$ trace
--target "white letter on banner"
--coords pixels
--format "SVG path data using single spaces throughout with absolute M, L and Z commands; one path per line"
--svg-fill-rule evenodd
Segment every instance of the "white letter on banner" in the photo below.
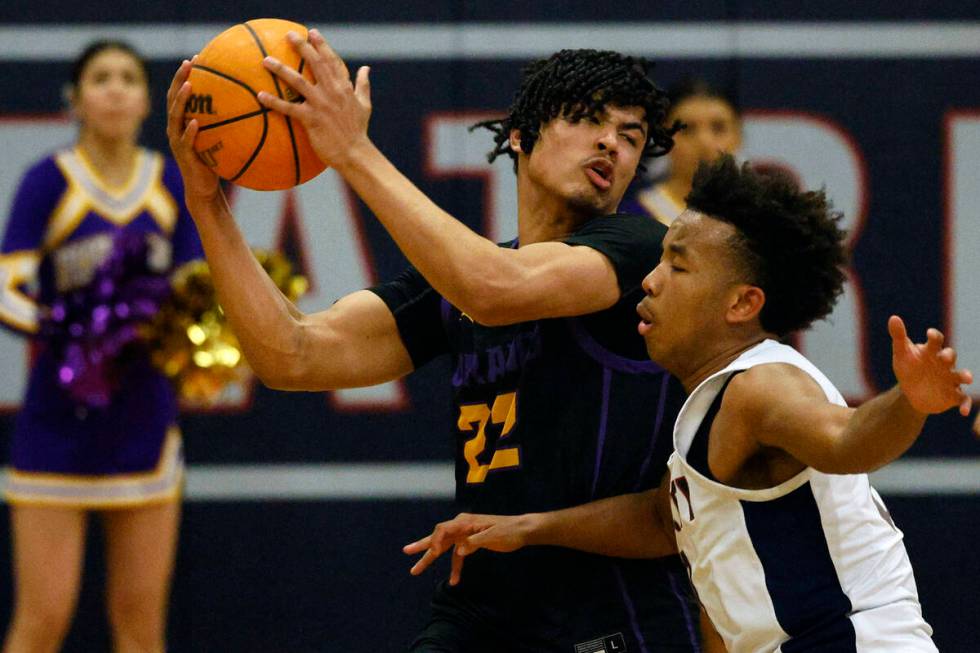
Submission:
M 867 176 L 865 163 L 857 146 L 845 129 L 823 117 L 795 112 L 749 112 L 744 121 L 745 137 L 744 158 L 758 165 L 782 168 L 796 177 L 804 188 L 824 187 L 835 208 L 844 214 L 842 225 L 848 232 L 848 246 L 852 251 L 860 235 L 867 213 Z M 864 297 L 860 281 L 853 270 L 848 270 L 849 279 L 833 313 L 827 320 L 818 322 L 800 337 L 800 348 L 835 384 L 849 400 L 859 401 L 869 398 L 876 392 L 871 374 Z
M 0 150 L 3 154 L 3 164 L 0 171 L 0 233 L 5 229 L 18 184 L 24 172 L 46 154 L 71 144 L 75 137 L 75 126 L 62 116 L 0 117 Z M 28 365 L 27 339 L 0 329 L 0 369 L 4 370 L 0 383 L 0 411 L 6 412 L 16 410 L 20 405 L 25 388 Z
M 947 288 L 945 300 L 948 313 L 946 323 L 951 341 L 958 351 L 958 366 L 972 369 L 976 373 L 980 366 L 980 295 L 977 291 L 977 280 L 980 276 L 980 154 L 980 111 L 949 112 L 945 120 L 945 190 L 946 221 L 945 230 L 946 244 Z
M 425 174 L 433 179 L 465 178 L 484 179 L 484 223 L 480 233 L 495 242 L 507 241 L 517 237 L 517 202 L 516 181 L 511 158 L 504 153 L 492 164 L 487 161 L 487 154 L 494 146 L 491 132 L 481 128 L 470 133 L 469 127 L 479 121 L 497 117 L 491 114 L 469 113 L 430 114 L 426 122 L 424 134 Z
M 376 283 L 368 244 L 359 224 L 356 199 L 334 171 L 327 170 L 316 178 L 294 189 L 278 192 L 263 192 L 235 187 L 232 200 L 235 217 L 248 243 L 254 248 L 277 249 L 287 228 L 286 221 L 293 217 L 298 239 L 311 289 L 298 303 L 300 309 L 309 313 L 325 310 L 340 297 Z M 327 394 L 335 409 L 345 411 L 376 411 L 401 410 L 408 402 L 401 380 L 370 387 L 339 390 Z

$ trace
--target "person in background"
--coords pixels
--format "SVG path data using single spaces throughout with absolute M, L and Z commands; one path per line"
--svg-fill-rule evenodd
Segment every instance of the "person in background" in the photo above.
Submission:
M 139 241 L 147 265 L 165 276 L 174 265 L 202 256 L 200 244 L 183 202 L 182 180 L 174 161 L 139 146 L 138 137 L 151 107 L 147 63 L 125 42 L 102 40 L 90 44 L 74 62 L 67 96 L 80 130 L 75 144 L 43 158 L 26 172 L 17 191 L 0 249 L 0 323 L 36 339 L 26 395 L 12 434 L 9 472 L 5 493 L 10 507 L 16 604 L 3 648 L 4 653 L 58 651 L 72 619 L 80 585 L 87 521 L 98 514 L 105 532 L 107 569 L 106 598 L 115 652 L 162 653 L 165 649 L 166 613 L 177 539 L 183 463 L 175 394 L 166 378 L 151 366 L 148 355 L 139 354 L 121 369 L 114 392 L 89 405 L 67 389 L 81 368 L 58 357 L 56 343 L 45 336 L 44 321 L 65 298 L 90 287 L 125 235 Z M 110 304 L 117 318 L 128 313 L 135 305 L 120 301 Z
M 675 143 L 667 158 L 666 176 L 628 196 L 621 206 L 621 211 L 648 215 L 668 226 L 685 208 L 685 199 L 691 190 L 694 174 L 701 162 L 712 162 L 721 155 L 737 153 L 742 143 L 742 123 L 739 109 L 731 98 L 704 80 L 693 78 L 681 81 L 667 90 L 671 103 L 665 124 L 682 123 L 685 127 L 674 136 Z
M 674 146 L 665 158 L 667 164 L 665 176 L 649 185 L 643 186 L 634 194 L 628 193 L 619 209 L 625 212 L 649 216 L 668 227 L 686 208 L 685 199 L 691 190 L 694 176 L 700 162 L 713 162 L 722 154 L 735 154 L 742 144 L 742 123 L 739 109 L 730 97 L 700 78 L 687 78 L 667 89 L 670 105 L 665 122 L 666 127 L 679 122 L 685 126 L 674 135 Z M 706 653 L 723 653 L 726 648 L 702 609 L 700 619 Z

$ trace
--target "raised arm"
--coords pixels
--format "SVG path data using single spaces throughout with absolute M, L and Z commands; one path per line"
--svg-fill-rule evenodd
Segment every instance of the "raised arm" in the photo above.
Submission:
M 855 473 L 870 472 L 898 458 L 915 442 L 928 416 L 957 406 L 964 416 L 969 414 L 971 401 L 961 386 L 973 382 L 969 370 L 955 370 L 956 352 L 943 345 L 943 334 L 930 328 L 925 344 L 912 344 L 900 318 L 893 316 L 888 322 L 893 344 L 893 367 L 899 384 L 855 409 L 830 403 L 814 380 L 797 368 L 780 364 L 758 366 L 735 378 L 726 393 L 715 426 L 725 431 L 746 457 L 762 446 L 781 448 L 804 464 L 827 473 Z
M 200 161 L 192 147 L 199 126 L 194 119 L 184 128 L 184 110 L 191 88 L 186 81 L 191 63 L 185 60 L 176 73 L 168 93 L 168 139 L 184 179 L 186 204 L 196 224 L 221 304 L 251 366 L 259 378 L 269 387 L 296 390 L 322 390 L 370 385 L 400 377 L 412 370 L 412 362 L 401 340 L 392 313 L 379 297 L 368 291 L 354 292 L 320 313 L 305 315 L 284 297 L 255 259 L 235 222 L 215 174 Z
M 373 144 L 367 134 L 371 105 L 368 69 L 362 66 L 353 85 L 346 65 L 316 30 L 311 30 L 308 42 L 293 34 L 290 40 L 309 65 L 317 81 L 315 85 L 274 59 L 266 59 L 266 66 L 306 99 L 301 103 L 290 103 L 262 92 L 258 99 L 266 106 L 297 119 L 304 125 L 313 145 L 321 159 L 340 173 L 381 221 L 406 256 L 444 298 L 482 324 L 491 325 L 594 312 L 611 306 L 620 296 L 615 270 L 603 254 L 588 247 L 576 247 L 554 242 L 533 244 L 513 250 L 499 248 L 438 207 L 396 168 Z
M 677 552 L 669 503 L 669 496 L 666 477 L 658 489 L 608 498 L 570 508 L 544 513 L 533 513 L 514 516 L 461 514 L 452 520 L 438 524 L 431 534 L 404 547 L 403 551 L 410 555 L 424 553 L 411 570 L 412 575 L 420 574 L 448 549 L 454 547 L 450 584 L 459 582 L 464 557 L 480 549 L 501 552 L 511 552 L 527 546 L 541 545 L 565 547 L 602 555 L 626 558 L 651 558 L 669 555 Z

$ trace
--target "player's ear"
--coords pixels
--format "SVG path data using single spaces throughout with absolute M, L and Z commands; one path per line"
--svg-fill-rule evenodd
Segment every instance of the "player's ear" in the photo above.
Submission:
M 765 303 L 765 292 L 757 286 L 746 284 L 741 284 L 733 288 L 733 292 L 726 316 L 728 322 L 734 324 L 746 323 L 758 317 Z
M 511 150 L 516 153 L 522 153 L 523 151 L 521 147 L 521 133 L 519 129 L 511 129 L 509 133 L 509 145 Z

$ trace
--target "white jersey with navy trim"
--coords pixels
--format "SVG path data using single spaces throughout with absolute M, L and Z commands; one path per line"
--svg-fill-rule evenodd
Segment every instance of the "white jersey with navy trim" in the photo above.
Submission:
M 674 436 L 675 450 L 669 461 L 673 514 L 678 546 L 690 572 L 698 596 L 731 653 L 820 651 L 826 652 L 936 652 L 930 626 L 923 620 L 912 570 L 901 535 L 865 474 L 831 475 L 808 468 L 778 486 L 759 491 L 733 488 L 704 477 L 687 462 L 687 453 L 706 413 L 731 373 L 768 363 L 790 364 L 803 370 L 819 384 L 830 402 L 846 405 L 840 393 L 813 364 L 793 349 L 769 339 L 745 352 L 726 368 L 709 377 L 690 394 L 677 419 Z

